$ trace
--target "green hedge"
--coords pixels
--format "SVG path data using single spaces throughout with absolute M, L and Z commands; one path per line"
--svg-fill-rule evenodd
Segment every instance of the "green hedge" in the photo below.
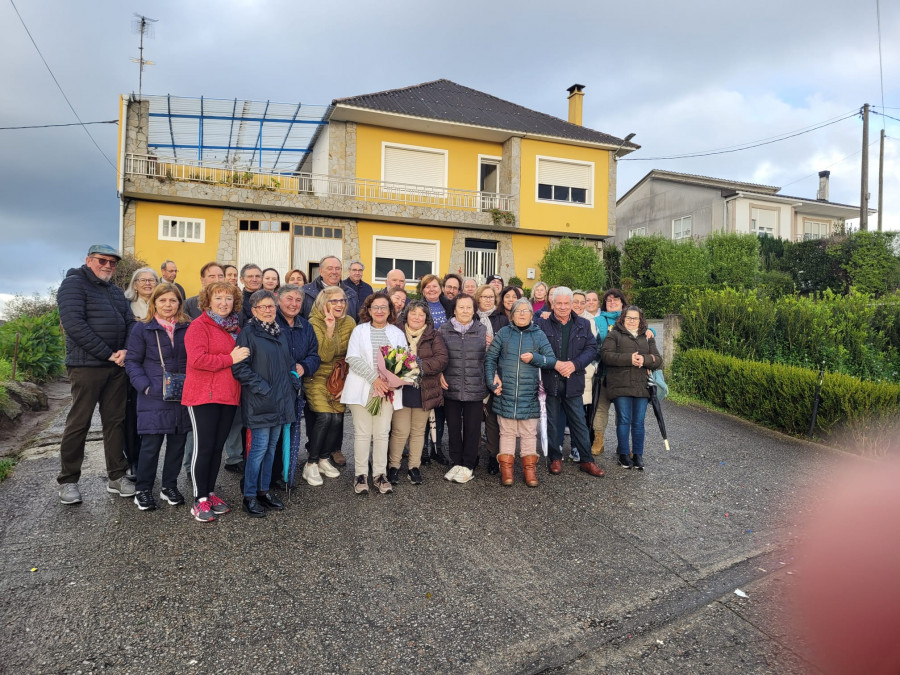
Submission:
M 674 359 L 671 375 L 671 386 L 678 392 L 687 394 L 755 422 L 793 434 L 806 434 L 809 429 L 812 405 L 818 378 L 817 371 L 797 367 L 738 359 L 711 351 L 694 349 L 679 352 Z M 845 429 L 855 436 L 871 437 L 876 430 L 886 428 L 895 423 L 900 412 L 900 384 L 866 381 L 846 375 L 825 373 L 816 428 L 826 436 Z
M 44 382 L 64 372 L 65 345 L 60 329 L 58 310 L 36 317 L 23 317 L 0 327 L 0 358 L 12 362 L 15 350 L 15 341 L 16 333 L 20 333 L 17 367 L 17 379 L 23 378 L 35 382 Z
M 647 318 L 661 318 L 668 314 L 680 314 L 685 304 L 699 293 L 708 289 L 717 290 L 724 287 L 720 285 L 712 286 L 683 285 L 679 284 L 644 288 L 633 288 L 627 294 L 630 302 L 640 307 Z

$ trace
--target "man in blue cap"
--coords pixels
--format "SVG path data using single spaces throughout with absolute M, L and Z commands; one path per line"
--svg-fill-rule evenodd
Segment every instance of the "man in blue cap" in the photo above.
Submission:
M 125 407 L 128 382 L 124 367 L 126 340 L 135 321 L 128 302 L 121 289 L 111 281 L 121 257 L 113 247 L 100 244 L 90 247 L 84 265 L 69 270 L 58 291 L 57 300 L 66 339 L 66 366 L 71 385 L 72 403 L 61 442 L 61 471 L 58 477 L 60 503 L 77 504 L 83 500 L 78 487 L 84 457 L 85 443 L 94 410 L 98 403 L 101 417 L 109 492 L 125 497 L 134 497 L 135 485 L 125 477 L 128 464 L 123 452 Z

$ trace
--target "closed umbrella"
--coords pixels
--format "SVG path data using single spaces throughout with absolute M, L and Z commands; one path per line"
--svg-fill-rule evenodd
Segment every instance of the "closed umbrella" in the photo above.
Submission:
M 287 486 L 287 493 L 289 497 L 294 483 L 299 458 L 300 436 L 300 425 L 305 406 L 305 398 L 301 393 L 297 396 L 296 405 L 296 422 L 285 426 L 282 436 L 283 470 L 283 478 Z
M 540 418 L 539 423 L 541 439 L 541 445 L 544 456 L 547 456 L 548 452 L 548 439 L 546 399 L 546 394 L 542 382 L 539 382 L 538 396 L 540 408 Z
M 657 394 L 657 385 L 651 374 L 648 380 L 648 389 L 650 396 L 650 404 L 652 407 L 659 426 L 666 451 L 670 449 L 669 443 L 667 439 L 667 432 L 665 423 L 662 412 L 661 404 Z

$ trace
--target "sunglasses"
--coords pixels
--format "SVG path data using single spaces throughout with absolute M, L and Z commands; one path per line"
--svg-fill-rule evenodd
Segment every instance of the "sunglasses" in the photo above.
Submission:
M 101 257 L 92 256 L 95 261 L 96 261 L 100 267 L 109 267 L 114 270 L 117 266 L 119 261 L 114 259 L 100 258 Z

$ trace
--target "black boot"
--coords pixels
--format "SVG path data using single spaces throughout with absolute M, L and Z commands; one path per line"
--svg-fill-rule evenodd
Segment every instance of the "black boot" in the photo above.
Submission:
M 488 460 L 488 473 L 491 475 L 497 475 L 500 471 L 500 467 L 497 459 L 495 456 L 491 455 Z
M 257 500 L 260 505 L 266 509 L 271 510 L 280 511 L 285 508 L 283 502 L 274 494 L 270 492 L 265 493 L 257 493 Z
M 642 471 L 644 470 L 644 466 L 642 458 L 642 455 L 633 454 L 631 458 L 632 463 L 635 469 Z

